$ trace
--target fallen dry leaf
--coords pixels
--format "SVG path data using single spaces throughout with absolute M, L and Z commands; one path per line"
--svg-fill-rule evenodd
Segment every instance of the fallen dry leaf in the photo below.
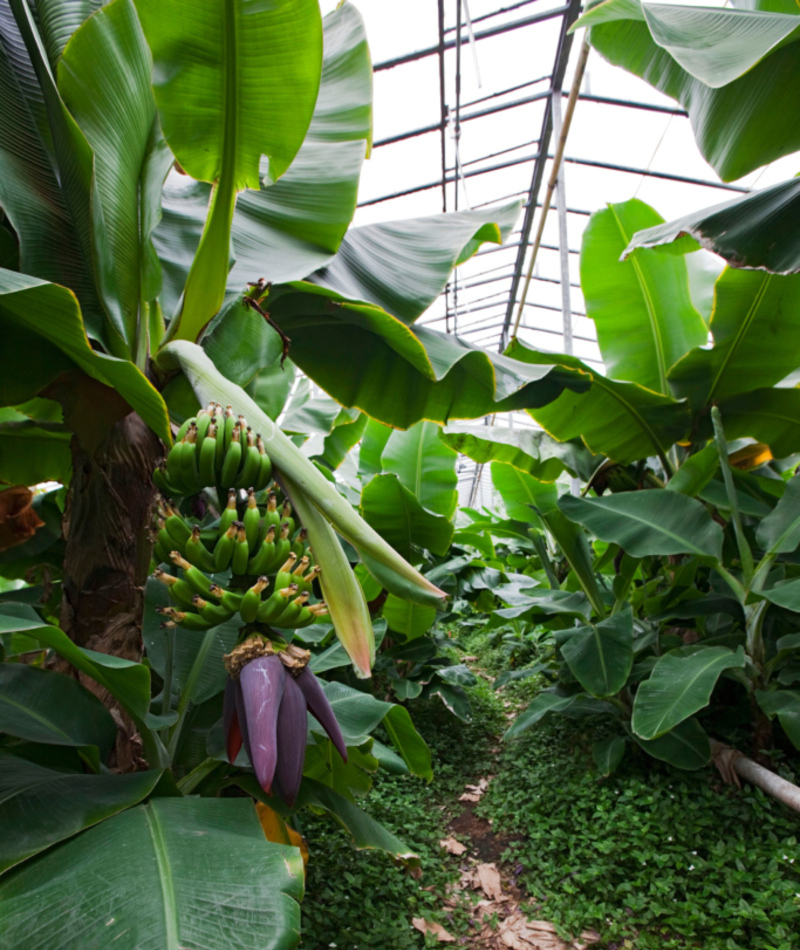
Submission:
M 478 794 L 466 792 L 460 796 L 459 801 L 464 801 L 472 803 L 476 803 L 479 802 L 482 796 Z
M 460 855 L 466 852 L 469 849 L 463 844 L 451 836 L 444 839 L 439 842 L 440 846 L 445 849 L 449 854 Z
M 423 933 L 430 933 L 434 934 L 439 942 L 454 942 L 455 938 L 444 929 L 441 924 L 434 922 L 429 922 L 422 918 L 412 918 L 412 924 L 414 928 Z
M 479 658 L 475 655 L 468 655 L 470 656 L 466 656 L 462 657 L 463 661 L 466 662 L 473 662 L 477 660 Z
M 496 866 L 497 865 L 485 863 L 477 865 L 478 882 L 481 888 L 488 897 L 493 900 L 497 900 L 503 897 L 501 878 Z

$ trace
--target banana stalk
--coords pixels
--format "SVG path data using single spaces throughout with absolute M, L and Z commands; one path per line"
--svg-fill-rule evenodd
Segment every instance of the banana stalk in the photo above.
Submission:
M 383 576 L 407 585 L 402 596 L 413 602 L 443 610 L 446 603 L 446 594 L 429 582 L 394 550 L 355 512 L 351 506 L 281 430 L 245 392 L 222 375 L 201 347 L 186 340 L 175 340 L 162 348 L 157 355 L 157 363 L 164 369 L 180 368 L 203 404 L 215 397 L 231 403 L 238 411 L 245 414 L 260 433 L 275 470 L 283 476 L 289 471 L 295 489 L 292 500 L 302 522 L 308 527 L 302 512 L 298 509 L 296 496 L 307 498 L 333 524 L 337 531 L 357 549 L 383 568 Z M 312 541 L 316 560 L 323 564 L 326 572 L 328 568 L 319 555 L 316 544 Z

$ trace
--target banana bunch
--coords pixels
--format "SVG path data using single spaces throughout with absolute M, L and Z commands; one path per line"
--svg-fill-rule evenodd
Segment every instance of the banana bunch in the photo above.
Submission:
M 212 402 L 195 417 L 186 420 L 179 430 L 174 444 L 167 457 L 165 466 L 154 471 L 154 482 L 161 491 L 170 496 L 192 495 L 212 486 L 241 489 L 250 487 L 259 492 L 268 486 L 272 477 L 272 463 L 261 436 L 252 432 L 243 415 L 235 416 L 231 405 L 225 409 L 218 403 Z
M 181 572 L 175 575 L 157 567 L 153 576 L 167 587 L 177 606 L 160 608 L 168 627 L 178 625 L 194 630 L 205 630 L 239 615 L 244 624 L 263 624 L 291 628 L 307 626 L 328 612 L 325 603 L 309 603 L 322 568 L 312 564 L 312 554 L 306 543 L 307 533 L 302 527 L 296 530 L 291 506 L 287 500 L 279 510 L 275 492 L 268 492 L 265 507 L 259 507 L 251 487 L 240 518 L 237 489 L 230 489 L 227 505 L 216 524 L 204 529 L 188 521 L 164 500 L 158 508 L 157 532 L 153 536 L 155 560 L 161 564 L 174 564 Z M 232 586 L 224 587 L 209 575 L 227 576 L 230 570 Z

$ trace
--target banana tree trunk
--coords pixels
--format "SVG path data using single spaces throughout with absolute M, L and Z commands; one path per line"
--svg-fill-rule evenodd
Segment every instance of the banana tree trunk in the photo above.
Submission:
M 155 492 L 151 474 L 164 453 L 162 443 L 116 392 L 86 377 L 56 386 L 52 395 L 62 403 L 66 423 L 72 430 L 73 474 L 63 520 L 63 532 L 66 542 L 60 626 L 77 645 L 138 662 L 142 658 L 142 624 L 144 593 L 151 553 L 148 531 L 152 521 Z M 119 726 L 115 770 L 130 771 L 143 766 L 140 740 L 133 725 L 106 692 L 87 677 L 84 684 L 96 692 L 111 711 Z

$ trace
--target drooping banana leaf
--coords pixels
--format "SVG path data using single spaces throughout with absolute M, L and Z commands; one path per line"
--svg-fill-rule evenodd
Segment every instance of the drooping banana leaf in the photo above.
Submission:
M 797 54 L 797 31 L 789 13 L 713 8 L 690 8 L 661 4 L 643 4 L 637 0 L 607 0 L 587 12 L 573 27 L 590 26 L 590 43 L 612 64 L 621 66 L 681 103 L 688 111 L 697 143 L 704 157 L 725 181 L 736 180 L 759 166 L 800 149 L 800 118 L 793 106 L 800 91 L 800 58 Z M 714 89 L 697 75 L 715 83 L 717 76 L 727 83 Z M 709 35 L 718 41 L 708 43 Z
M 800 179 L 794 178 L 768 188 L 689 214 L 669 222 L 644 229 L 636 233 L 626 249 L 626 254 L 638 247 L 663 247 L 669 252 L 682 253 L 701 246 L 724 258 L 731 266 L 762 269 L 777 274 L 794 274 L 800 271 L 800 241 L 796 224 L 800 206 Z
M 440 438 L 454 449 L 481 464 L 496 461 L 509 464 L 541 481 L 554 481 L 564 470 L 587 481 L 600 462 L 584 445 L 576 442 L 559 442 L 542 430 L 513 428 L 499 425 L 485 426 L 445 426 L 439 430 Z
M 79 368 L 92 377 L 116 389 L 162 440 L 171 443 L 167 410 L 161 395 L 132 362 L 91 350 L 77 300 L 66 288 L 7 270 L 0 270 L 0 323 L 5 341 L 0 360 L 0 404 L 14 405 L 24 402 L 36 395 L 60 372 Z
M 581 438 L 592 453 L 606 456 L 622 464 L 657 454 L 664 460 L 667 449 L 684 435 L 690 424 L 688 405 L 633 383 L 612 380 L 596 372 L 577 358 L 568 355 L 543 353 L 529 348 L 515 339 L 506 352 L 513 359 L 533 365 L 553 363 L 582 381 L 584 388 L 568 387 L 555 399 L 527 411 L 553 437 L 564 442 Z
M 353 406 L 390 425 L 404 429 L 422 419 L 445 423 L 451 418 L 473 418 L 496 411 L 546 404 L 560 394 L 567 385 L 583 391 L 589 382 L 578 374 L 561 368 L 558 355 L 540 365 L 526 365 L 479 349 L 459 338 L 423 327 L 410 327 L 378 306 L 351 300 L 311 283 L 294 283 L 274 288 L 265 302 L 272 317 L 292 339 L 291 359 L 313 380 L 344 406 Z

